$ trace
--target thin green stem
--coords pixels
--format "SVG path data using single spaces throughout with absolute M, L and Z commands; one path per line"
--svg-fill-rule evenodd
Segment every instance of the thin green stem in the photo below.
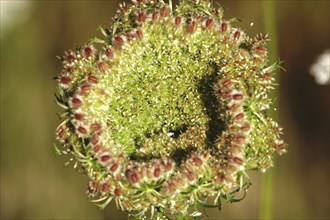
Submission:
M 259 219 L 273 219 L 273 196 L 274 186 L 275 172 L 275 168 L 273 168 L 263 175 L 262 180 L 262 185 L 259 209 Z M 269 46 L 270 61 L 275 62 L 277 55 L 277 42 L 276 19 L 276 2 L 272 0 L 262 1 L 263 10 L 264 14 L 265 30 L 269 35 L 271 39 L 271 42 Z M 274 101 L 274 107 L 277 107 L 278 88 L 272 92 L 271 96 Z M 272 116 L 275 120 L 277 117 L 275 110 L 272 110 L 268 113 Z M 276 75 L 275 79 L 278 80 L 278 78 Z

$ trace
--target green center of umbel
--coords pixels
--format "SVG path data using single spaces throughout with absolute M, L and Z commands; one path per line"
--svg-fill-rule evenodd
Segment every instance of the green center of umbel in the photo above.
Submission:
M 110 96 L 107 123 L 112 132 L 113 141 L 125 147 L 126 151 L 132 158 L 141 157 L 156 157 L 175 155 L 176 151 L 200 148 L 210 145 L 215 136 L 219 134 L 219 123 L 215 123 L 218 119 L 216 109 L 217 101 L 213 94 L 212 83 L 216 81 L 219 72 L 220 54 L 221 48 L 214 33 L 200 30 L 188 34 L 184 27 L 178 27 L 170 21 L 160 21 L 153 23 L 147 23 L 142 27 L 144 38 L 140 40 L 133 40 L 125 44 L 112 61 L 108 72 L 103 76 L 101 85 L 112 87 Z M 196 132 L 200 135 L 206 132 L 205 138 L 195 140 Z M 212 128 L 212 124 L 218 124 Z

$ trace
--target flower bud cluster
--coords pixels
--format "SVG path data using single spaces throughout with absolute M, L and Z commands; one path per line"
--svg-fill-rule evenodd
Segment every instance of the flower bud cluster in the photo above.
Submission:
M 148 217 L 153 218 L 161 216 L 165 218 L 166 214 L 188 216 L 193 208 L 209 197 L 214 196 L 231 201 L 226 195 L 232 195 L 248 186 L 248 179 L 245 171 L 256 169 L 263 171 L 272 165 L 272 152 L 282 154 L 286 152 L 286 146 L 280 138 L 281 130 L 276 122 L 268 118 L 265 113 L 272 103 L 267 94 L 273 87 L 273 73 L 278 67 L 278 63 L 267 67 L 267 36 L 259 35 L 252 40 L 239 28 L 234 26 L 231 20 L 224 20 L 222 9 L 216 8 L 207 0 L 200 1 L 182 0 L 175 9 L 161 1 L 145 0 L 135 0 L 131 5 L 122 3 L 110 29 L 100 28 L 106 39 L 96 41 L 102 45 L 96 48 L 93 44 L 87 44 L 73 51 L 66 52 L 62 58 L 64 68 L 58 78 L 58 95 L 55 100 L 64 110 L 64 120 L 56 129 L 56 136 L 66 153 L 72 154 L 90 180 L 86 193 L 103 209 L 112 199 L 116 202 L 117 207 L 138 219 Z

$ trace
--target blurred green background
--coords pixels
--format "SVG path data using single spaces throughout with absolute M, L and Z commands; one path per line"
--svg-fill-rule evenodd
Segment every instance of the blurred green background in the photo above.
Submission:
M 99 24 L 108 24 L 120 1 L 29 1 L 1 0 L 1 188 L 1 219 L 127 219 L 126 213 L 117 212 L 113 203 L 103 211 L 98 210 L 94 204 L 88 202 L 85 192 L 87 182 L 85 177 L 69 167 L 62 167 L 68 158 L 54 156 L 52 149 L 55 128 L 60 122 L 55 114 L 61 110 L 54 104 L 54 90 L 56 83 L 53 79 L 61 70 L 61 63 L 56 59 L 56 55 L 61 55 L 67 50 L 83 44 L 92 37 L 101 35 L 95 30 Z M 273 174 L 274 188 L 273 219 L 329 219 L 329 198 L 330 98 L 329 85 L 317 85 L 309 72 L 309 68 L 315 61 L 317 56 L 330 46 L 329 23 L 330 5 L 329 1 L 311 0 L 282 1 L 274 1 L 275 17 L 279 57 L 286 62 L 282 65 L 288 72 L 281 72 L 279 76 L 280 81 L 278 114 L 280 123 L 285 128 L 285 139 L 290 145 L 288 155 L 276 158 L 276 166 L 267 171 Z M 224 205 L 222 211 L 208 209 L 209 219 L 257 219 L 260 207 L 261 181 L 261 173 L 250 172 L 253 184 L 245 199 L 241 203 Z M 224 0 L 219 2 L 226 7 L 226 18 L 237 17 L 242 19 L 241 27 L 251 35 L 265 31 L 264 16 L 263 1 L 249 1 Z

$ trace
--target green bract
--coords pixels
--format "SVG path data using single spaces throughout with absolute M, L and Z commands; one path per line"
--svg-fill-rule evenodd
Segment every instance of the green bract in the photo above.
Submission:
M 266 42 L 267 38 L 261 35 L 251 38 L 229 21 L 223 19 L 223 12 L 221 8 L 215 8 L 209 1 L 197 1 L 183 0 L 174 11 L 171 6 L 161 2 L 139 0 L 130 6 L 122 5 L 109 29 L 101 27 L 101 31 L 105 36 L 104 40 L 94 39 L 101 47 L 90 44 L 66 53 L 63 57 L 63 71 L 58 77 L 59 84 L 57 102 L 65 109 L 64 120 L 57 129 L 57 137 L 64 149 L 58 152 L 72 154 L 90 181 L 87 194 L 103 208 L 113 199 L 118 207 L 136 218 L 156 218 L 200 216 L 199 207 L 221 207 L 221 200 L 236 201 L 235 193 L 245 189 L 250 185 L 246 171 L 253 169 L 264 171 L 272 164 L 272 153 L 276 151 L 281 154 L 285 152 L 285 145 L 280 139 L 281 128 L 264 114 L 271 104 L 268 95 L 274 84 L 272 74 L 278 67 L 278 63 L 268 66 Z M 207 198 L 213 198 L 213 203 Z

